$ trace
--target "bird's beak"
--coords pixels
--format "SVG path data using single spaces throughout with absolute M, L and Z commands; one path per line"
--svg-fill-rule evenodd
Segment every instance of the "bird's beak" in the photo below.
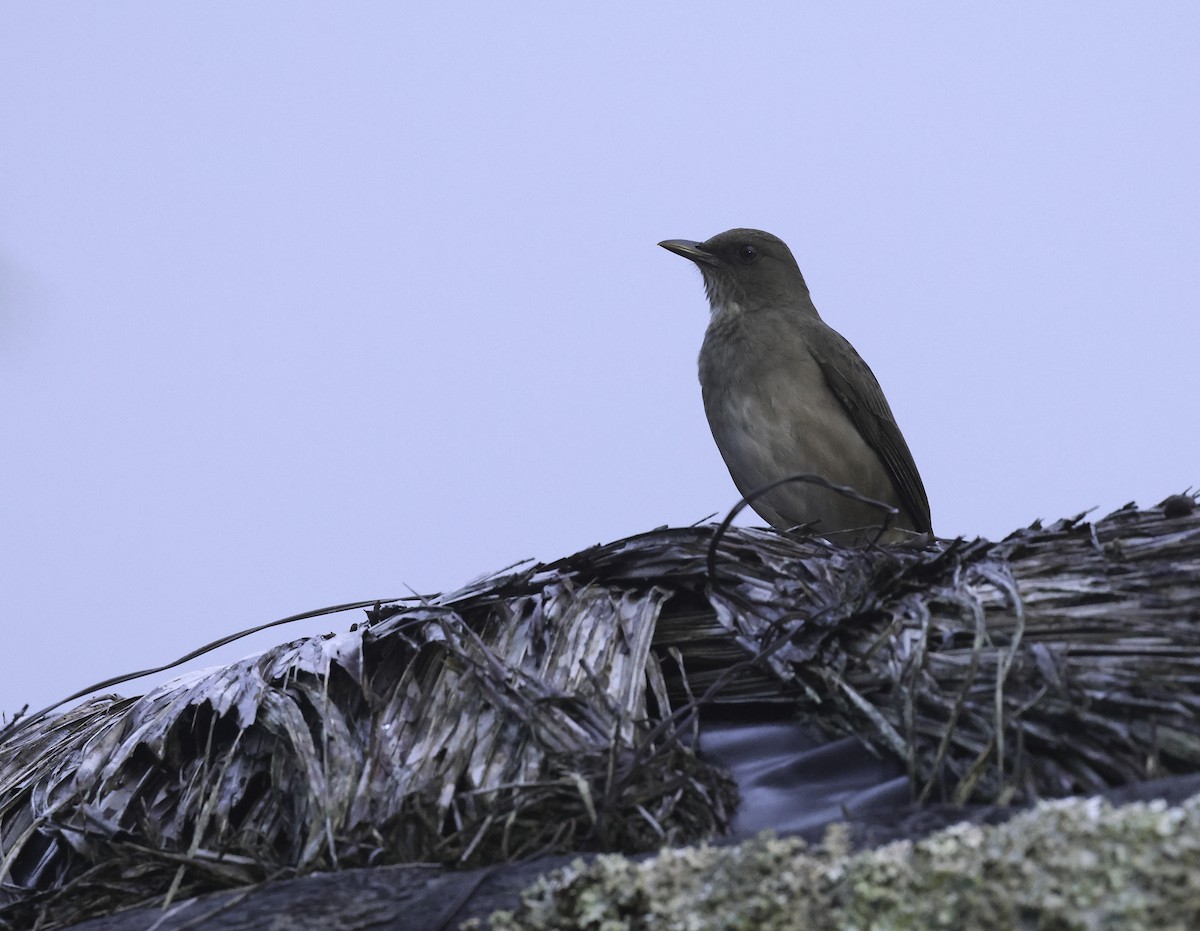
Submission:
M 719 263 L 715 256 L 703 249 L 701 243 L 687 240 L 677 239 L 661 241 L 659 245 L 671 252 L 703 265 L 715 266 Z

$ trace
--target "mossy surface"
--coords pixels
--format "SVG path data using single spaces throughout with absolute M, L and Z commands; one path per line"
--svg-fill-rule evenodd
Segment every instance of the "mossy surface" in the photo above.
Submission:
M 1101 799 L 1049 801 L 999 826 L 957 825 L 916 842 L 904 841 L 852 855 L 840 830 L 831 832 L 821 849 L 765 834 L 738 846 L 673 849 L 641 863 L 610 855 L 545 876 L 525 892 L 519 910 L 494 914 L 488 926 L 495 931 L 584 931 L 748 929 L 778 931 L 789 929 L 998 929 L 1077 931 L 1200 928 L 1200 795 L 1174 808 L 1160 802 L 1113 807 Z

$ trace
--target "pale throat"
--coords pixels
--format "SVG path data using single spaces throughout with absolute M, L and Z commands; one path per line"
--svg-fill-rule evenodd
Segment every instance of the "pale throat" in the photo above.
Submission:
M 724 319 L 732 319 L 739 316 L 743 313 L 743 306 L 729 293 L 732 289 L 722 286 L 725 283 L 705 275 L 705 288 L 710 306 L 711 320 Z
M 735 301 L 723 298 L 719 299 L 714 298 L 710 300 L 710 319 L 714 320 L 719 319 L 730 319 L 739 316 L 743 313 L 743 309 L 741 305 Z

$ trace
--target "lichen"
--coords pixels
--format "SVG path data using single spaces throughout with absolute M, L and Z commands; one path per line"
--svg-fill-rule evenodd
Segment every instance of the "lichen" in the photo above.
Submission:
M 667 931 L 830 929 L 885 931 L 973 928 L 1072 931 L 1200 928 L 1200 799 L 1199 795 L 1172 809 L 1161 802 L 1113 807 L 1098 798 L 1047 802 L 998 826 L 957 825 L 916 842 L 902 841 L 857 854 L 847 852 L 844 835 L 834 831 L 818 849 L 766 833 L 737 846 L 674 848 L 640 863 L 618 856 L 603 856 L 588 864 L 581 861 L 542 878 L 524 893 L 517 911 L 496 913 L 489 919 L 491 931 L 633 931 L 652 928 Z

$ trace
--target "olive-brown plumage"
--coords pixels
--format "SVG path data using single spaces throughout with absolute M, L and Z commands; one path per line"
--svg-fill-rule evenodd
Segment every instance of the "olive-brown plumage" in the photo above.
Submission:
M 820 318 L 792 253 L 780 239 L 763 231 L 735 228 L 703 242 L 668 240 L 659 245 L 693 261 L 702 273 L 712 315 L 699 356 L 699 373 L 705 410 L 718 447 L 741 494 L 746 495 L 789 475 L 812 473 L 899 509 L 891 526 L 920 533 L 932 530 L 927 496 L 914 460 L 874 375 L 850 344 Z M 781 531 L 802 525 L 843 542 L 868 539 L 884 518 L 879 510 L 811 483 L 791 482 L 752 500 L 752 507 L 770 524 Z

